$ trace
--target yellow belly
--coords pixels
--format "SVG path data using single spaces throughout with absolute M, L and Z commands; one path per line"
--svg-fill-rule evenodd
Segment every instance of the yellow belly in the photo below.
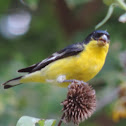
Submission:
M 55 79 L 60 75 L 66 75 L 66 79 L 77 79 L 85 81 L 85 82 L 93 78 L 101 69 L 104 63 L 104 60 L 101 60 L 101 61 L 97 59 L 92 57 L 92 59 L 91 57 L 89 61 L 87 57 L 84 58 L 84 60 L 79 58 L 80 57 L 72 57 L 68 59 L 63 59 L 61 60 L 51 64 L 46 68 L 42 70 L 42 74 L 47 78 L 45 79 L 51 80 Z

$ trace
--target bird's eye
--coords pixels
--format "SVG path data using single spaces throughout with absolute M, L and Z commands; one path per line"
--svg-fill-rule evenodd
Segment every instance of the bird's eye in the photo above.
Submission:
M 101 33 L 97 34 L 94 36 L 94 39 L 98 39 L 104 34 L 99 34 Z

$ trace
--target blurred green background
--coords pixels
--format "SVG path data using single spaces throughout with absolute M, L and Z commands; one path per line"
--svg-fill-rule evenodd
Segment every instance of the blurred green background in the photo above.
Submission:
M 6 0 L 2 1 L 0 1 L 0 84 L 12 78 L 22 75 L 16 72 L 20 68 L 26 67 L 40 61 L 50 55 L 54 52 L 59 50 L 70 44 L 77 42 L 83 41 L 88 34 L 93 31 L 95 27 L 105 16 L 109 7 L 101 0 Z M 118 21 L 119 16 L 126 12 L 118 7 L 115 8 L 111 18 L 99 29 L 106 30 L 109 32 L 111 37 L 111 41 L 109 53 L 107 57 L 106 62 L 102 70 L 94 79 L 89 82 L 96 90 L 98 101 L 105 98 L 110 98 L 110 101 L 106 103 L 108 105 L 103 105 L 103 107 L 97 109 L 96 113 L 89 119 L 80 124 L 82 126 L 125 126 L 126 122 L 126 103 L 123 107 L 124 114 L 117 113 L 116 110 L 120 110 L 116 104 L 120 99 L 118 95 L 113 98 L 111 96 L 114 90 L 119 87 L 122 83 L 126 85 L 125 81 L 126 71 L 126 24 Z M 59 120 L 62 114 L 60 102 L 64 100 L 66 96 L 67 89 L 63 88 L 56 87 L 48 84 L 37 84 L 26 84 L 22 85 L 6 90 L 1 87 L 0 92 L 0 126 L 15 126 L 19 118 L 24 115 L 31 116 L 39 118 L 47 118 Z M 121 117 L 124 119 L 119 120 L 117 119 L 113 120 L 113 113 L 117 115 L 118 118 Z M 101 104 L 103 102 L 97 102 Z

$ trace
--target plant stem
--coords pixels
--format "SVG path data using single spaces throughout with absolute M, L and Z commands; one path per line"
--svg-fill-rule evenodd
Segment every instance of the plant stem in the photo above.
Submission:
M 122 9 L 126 10 L 126 5 L 124 1 L 122 0 L 116 0 L 119 5 Z
M 62 121 L 64 118 L 65 115 L 64 112 L 57 126 L 61 126 L 62 122 Z
M 115 3 L 114 3 L 110 5 L 106 16 L 100 23 L 95 26 L 95 29 L 97 29 L 107 22 L 108 20 L 111 16 L 113 12 L 114 8 L 116 5 Z

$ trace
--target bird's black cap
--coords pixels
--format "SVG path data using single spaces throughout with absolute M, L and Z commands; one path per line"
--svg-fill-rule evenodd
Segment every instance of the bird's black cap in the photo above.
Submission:
M 108 39 L 109 40 L 110 40 L 110 36 L 108 32 L 103 30 L 97 30 L 93 32 L 87 36 L 87 38 L 83 41 L 86 45 L 87 44 L 89 43 L 91 39 L 98 40 L 102 35 L 106 35 Z

